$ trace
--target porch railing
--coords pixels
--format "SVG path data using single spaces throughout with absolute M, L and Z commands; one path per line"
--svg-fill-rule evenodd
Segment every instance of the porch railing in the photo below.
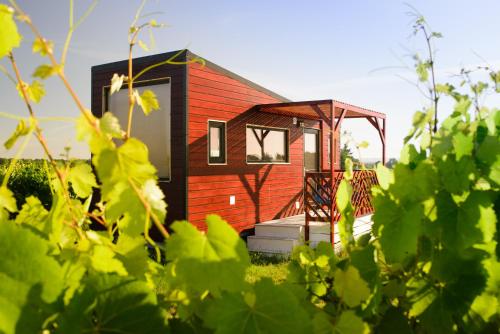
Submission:
M 334 224 L 340 220 L 340 215 L 336 203 L 336 196 L 338 187 L 341 181 L 344 177 L 344 171 L 334 171 L 333 178 L 331 172 L 306 172 L 305 176 L 304 197 L 305 223 L 305 241 L 308 241 L 310 232 L 309 224 L 311 221 L 316 222 L 330 222 L 330 240 L 333 245 L 334 241 Z M 358 217 L 373 213 L 373 207 L 371 194 L 370 190 L 372 186 L 377 185 L 378 181 L 374 170 L 357 170 L 353 172 L 353 179 L 350 181 L 353 188 L 353 194 L 351 198 L 351 202 L 354 208 L 355 217 Z

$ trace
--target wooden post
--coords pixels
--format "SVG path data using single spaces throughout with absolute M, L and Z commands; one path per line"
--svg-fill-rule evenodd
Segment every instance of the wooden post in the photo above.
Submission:
M 382 122 L 382 129 L 383 139 L 384 137 L 382 144 L 382 163 L 385 167 L 386 161 L 387 163 L 386 158 L 386 119 L 384 118 Z
M 333 104 L 333 100 L 330 106 L 330 160 L 330 168 L 331 176 L 330 174 L 331 185 L 331 189 L 332 187 L 330 199 L 331 200 L 330 207 L 330 241 L 333 248 L 334 244 L 334 206 L 335 208 L 334 197 L 335 197 L 333 192 L 334 188 L 335 161 L 336 157 L 335 140 L 335 134 L 336 130 L 335 123 L 335 110 Z

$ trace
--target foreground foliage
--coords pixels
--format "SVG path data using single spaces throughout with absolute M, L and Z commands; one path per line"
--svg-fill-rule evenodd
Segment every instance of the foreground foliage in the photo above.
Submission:
M 166 214 L 166 205 L 157 183 L 156 171 L 149 161 L 147 147 L 130 133 L 130 122 L 124 132 L 111 112 L 97 119 L 85 108 L 67 85 L 81 113 L 76 123 L 78 138 L 87 142 L 93 155 L 92 162 L 96 175 L 88 164 L 77 163 L 61 166 L 54 161 L 39 128 L 33 105 L 43 97 L 40 83 L 28 85 L 22 81 L 13 53 L 20 42 L 14 15 L 33 30 L 36 38 L 32 49 L 50 62 L 35 70 L 35 77 L 57 76 L 66 84 L 63 61 L 55 60 L 52 43 L 40 35 L 27 15 L 12 1 L 14 9 L 0 4 L 0 55 L 10 59 L 20 92 L 28 107 L 30 118 L 22 119 L 6 146 L 13 147 L 16 141 L 35 135 L 49 159 L 48 178 L 53 196 L 50 208 L 46 209 L 38 198 L 30 196 L 20 208 L 7 184 L 11 173 L 7 172 L 0 190 L 0 333 L 82 333 L 161 333 L 165 332 L 266 333 L 411 333 L 496 332 L 500 324 L 499 308 L 500 265 L 497 259 L 500 168 L 500 111 L 479 106 L 478 97 L 488 89 L 485 83 L 470 84 L 472 98 L 449 85 L 431 87 L 456 100 L 455 110 L 435 132 L 437 107 L 415 114 L 414 127 L 406 140 L 420 145 L 407 143 L 393 172 L 380 165 L 377 169 L 380 186 L 373 189 L 375 208 L 373 235 L 353 241 L 349 177 L 340 184 L 337 204 L 343 214 L 338 226 L 346 256 L 338 259 L 329 243 L 320 243 L 315 250 L 303 245 L 293 251 L 285 282 L 278 284 L 267 278 L 248 283 L 246 275 L 251 262 L 244 243 L 228 224 L 215 215 L 207 216 L 207 234 L 186 222 L 174 222 L 172 236 L 161 226 Z M 116 75 L 112 81 L 112 91 L 118 91 L 126 79 L 131 103 L 130 116 L 137 103 L 147 115 L 158 106 L 153 92 L 138 94 L 132 84 L 140 75 L 126 77 Z M 164 251 L 149 238 L 149 230 L 154 223 L 165 236 Z M 157 27 L 156 21 L 137 26 L 137 17 L 130 30 L 131 51 L 143 27 Z M 419 61 L 417 69 L 422 81 L 426 81 L 433 63 Z M 102 196 L 95 210 L 89 210 L 92 194 L 98 188 Z M 102 224 L 104 232 L 89 230 L 90 219 Z M 490 72 L 494 90 L 498 91 L 498 73 Z M 155 249 L 155 261 L 149 258 L 146 244 Z

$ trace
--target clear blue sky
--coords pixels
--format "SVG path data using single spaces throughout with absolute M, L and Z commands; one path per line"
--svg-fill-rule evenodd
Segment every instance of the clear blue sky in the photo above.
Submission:
M 388 118 L 388 156 L 398 158 L 403 139 L 410 127 L 413 113 L 426 102 L 417 89 L 399 76 L 417 82 L 411 71 L 412 65 L 411 54 L 424 51 L 422 41 L 411 36 L 411 19 L 406 13 L 410 10 L 404 2 L 397 0 L 364 1 L 232 0 L 203 1 L 185 0 L 160 1 L 150 0 L 144 12 L 162 12 L 154 17 L 171 27 L 155 31 L 157 53 L 188 47 L 194 52 L 222 66 L 293 100 L 333 98 L 386 113 Z M 455 1 L 431 0 L 410 1 L 423 14 L 434 30 L 442 32 L 444 36 L 437 46 L 437 63 L 439 79 L 445 81 L 462 66 L 482 64 L 484 60 L 500 69 L 500 46 L 497 35 L 500 30 L 500 0 Z M 72 83 L 86 105 L 90 108 L 90 66 L 123 59 L 127 56 L 127 30 L 139 1 L 102 0 L 92 14 L 74 34 L 66 71 Z M 62 46 L 67 28 L 68 2 L 62 0 L 18 1 L 47 38 L 54 40 L 57 48 Z M 77 112 L 57 78 L 50 78 L 46 83 L 48 95 L 35 109 L 40 116 L 76 116 Z M 52 150 L 58 155 L 67 144 L 73 146 L 72 155 L 76 157 L 89 157 L 86 148 L 74 140 L 72 123 L 44 123 L 44 128 Z M 345 126 L 357 141 L 368 140 L 372 144 L 363 154 L 364 158 L 377 158 L 380 151 L 379 139 L 374 129 L 365 121 L 351 122 Z M 27 114 L 14 87 L 5 77 L 0 76 L 1 111 L 22 115 Z M 26 78 L 43 59 L 31 53 L 32 35 L 23 26 L 24 46 L 14 51 Z M 0 118 L 0 142 L 4 141 L 15 127 L 15 122 Z M 39 144 L 33 139 L 24 157 L 41 157 L 41 150 Z M 77 0 L 76 16 L 80 16 L 90 0 Z M 11 156 L 13 151 L 7 152 L 2 146 L 0 157 Z M 141 56 L 146 53 L 138 49 L 135 56 Z M 7 60 L 3 59 L 0 63 L 8 68 Z

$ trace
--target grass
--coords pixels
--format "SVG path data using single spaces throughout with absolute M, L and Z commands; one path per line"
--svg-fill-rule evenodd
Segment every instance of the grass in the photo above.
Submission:
M 271 278 L 274 282 L 278 284 L 284 282 L 288 274 L 288 270 L 287 267 L 289 262 L 289 258 L 287 257 L 276 255 L 268 255 L 256 252 L 250 252 L 251 266 L 248 268 L 246 278 L 247 282 L 252 283 L 256 282 L 256 281 L 266 277 Z
M 250 256 L 251 264 L 246 273 L 246 281 L 252 284 L 263 278 L 271 278 L 277 285 L 285 281 L 288 274 L 288 270 L 287 267 L 290 261 L 288 257 L 276 255 L 271 255 L 255 252 L 249 252 Z M 157 283 L 156 293 L 161 294 L 165 293 L 167 289 L 167 281 L 162 277 Z

